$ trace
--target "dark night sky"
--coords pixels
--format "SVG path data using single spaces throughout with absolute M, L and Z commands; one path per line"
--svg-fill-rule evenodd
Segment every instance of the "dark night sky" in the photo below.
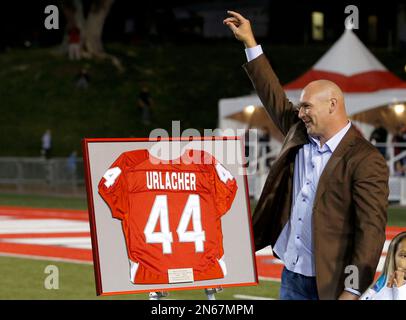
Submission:
M 206 3 L 225 4 L 225 9 L 230 2 L 230 7 L 243 3 L 269 3 L 272 8 L 270 12 L 270 21 L 272 31 L 284 39 L 293 38 L 300 34 L 299 30 L 304 28 L 301 22 L 304 16 L 309 16 L 310 8 L 330 11 L 328 20 L 332 23 L 338 23 L 341 32 L 344 14 L 342 9 L 349 4 L 355 4 L 360 6 L 360 14 L 367 18 L 367 10 L 373 14 L 374 10 L 378 12 L 388 11 L 380 21 L 384 31 L 388 28 L 392 28 L 394 23 L 393 15 L 396 15 L 395 6 L 381 4 L 381 7 L 373 9 L 375 4 L 369 1 L 335 1 L 327 3 L 321 0 L 250 0 L 230 0 L 216 1 L 180 0 L 154 1 L 116 0 L 106 21 L 103 35 L 105 40 L 119 40 L 123 33 L 125 18 L 135 17 L 137 31 L 141 36 L 147 33 L 147 26 L 152 19 L 160 21 L 161 17 L 167 18 L 165 11 L 170 12 L 172 8 L 187 5 Z M 21 46 L 25 40 L 37 39 L 40 45 L 46 46 L 56 44 L 61 41 L 64 30 L 64 19 L 61 4 L 63 0 L 27 0 L 13 1 L 3 1 L 0 11 L 0 48 L 6 46 Z M 44 20 L 46 16 L 43 9 L 50 4 L 55 4 L 60 8 L 61 29 L 56 31 L 49 31 L 44 28 Z M 84 0 L 84 7 L 88 8 L 91 2 L 97 0 Z M 295 32 L 282 32 L 293 28 Z M 401 0 L 397 0 L 393 2 L 399 4 Z M 279 41 L 276 36 L 275 41 Z
M 51 44 L 61 40 L 63 32 L 64 20 L 61 3 L 63 1 L 41 0 L 21 0 L 19 1 L 4 1 L 0 10 L 0 35 L 4 42 L 10 45 L 17 45 L 21 43 L 25 40 L 34 37 L 39 37 L 42 44 Z M 115 33 L 118 29 L 123 30 L 123 20 L 130 16 L 137 17 L 141 19 L 145 18 L 146 13 L 151 14 L 158 8 L 167 7 L 169 2 L 172 7 L 191 1 L 134 1 L 116 0 L 111 10 L 106 23 L 106 31 L 108 37 Z M 57 5 L 60 11 L 60 18 L 61 30 L 50 32 L 44 28 L 44 22 L 46 15 L 44 12 L 45 7 L 50 4 Z M 84 8 L 87 9 L 92 0 L 84 0 Z

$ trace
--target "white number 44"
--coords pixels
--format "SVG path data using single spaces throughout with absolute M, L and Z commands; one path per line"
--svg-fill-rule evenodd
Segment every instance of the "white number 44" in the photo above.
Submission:
M 165 195 L 158 195 L 156 197 L 146 225 L 144 231 L 147 243 L 161 243 L 163 248 L 163 254 L 172 254 L 172 245 L 173 239 L 172 232 L 170 232 L 168 211 L 167 196 Z M 189 195 L 187 202 L 184 208 L 176 231 L 180 242 L 194 242 L 196 252 L 203 252 L 204 250 L 205 233 L 202 229 L 201 219 L 200 202 L 198 195 Z M 192 219 L 193 231 L 186 231 L 191 219 Z M 159 218 L 161 232 L 154 232 L 158 222 Z

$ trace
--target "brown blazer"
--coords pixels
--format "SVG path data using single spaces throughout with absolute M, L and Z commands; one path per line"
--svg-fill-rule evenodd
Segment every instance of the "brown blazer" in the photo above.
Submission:
M 384 159 L 377 149 L 361 136 L 352 126 L 338 145 L 325 167 L 319 181 L 314 201 L 312 223 L 317 287 L 320 299 L 337 299 L 344 289 L 345 278 L 351 274 L 345 272 L 346 266 L 353 265 L 357 266 L 359 271 L 359 291 L 363 293 L 372 282 L 385 240 L 385 229 L 387 218 L 388 192 L 388 168 Z M 253 225 L 256 251 L 268 245 L 274 246 L 284 226 L 289 220 L 291 208 L 294 164 L 296 154 L 303 144 L 310 142 L 304 124 L 298 117 L 293 105 L 287 98 L 266 57 L 262 55 L 243 66 L 251 80 L 261 101 L 276 125 L 285 137 L 281 151 L 271 168 L 253 216 Z

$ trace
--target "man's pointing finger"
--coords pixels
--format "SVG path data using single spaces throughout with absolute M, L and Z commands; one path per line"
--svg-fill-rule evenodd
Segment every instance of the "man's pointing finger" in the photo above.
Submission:
M 246 19 L 240 14 L 234 11 L 227 11 L 227 13 L 236 18 L 241 22 Z

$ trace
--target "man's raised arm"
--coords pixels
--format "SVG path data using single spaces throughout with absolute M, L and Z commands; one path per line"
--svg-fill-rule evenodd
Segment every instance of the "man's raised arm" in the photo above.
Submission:
M 233 33 L 237 40 L 243 42 L 247 52 L 248 63 L 243 66 L 251 80 L 261 101 L 271 117 L 282 133 L 286 135 L 292 125 L 298 120 L 297 113 L 295 113 L 293 104 L 288 100 L 284 91 L 279 81 L 267 59 L 262 53 L 261 47 L 257 45 L 251 26 L 250 21 L 237 12 L 231 11 L 226 12 L 231 16 L 223 20 L 223 23 L 228 26 Z

